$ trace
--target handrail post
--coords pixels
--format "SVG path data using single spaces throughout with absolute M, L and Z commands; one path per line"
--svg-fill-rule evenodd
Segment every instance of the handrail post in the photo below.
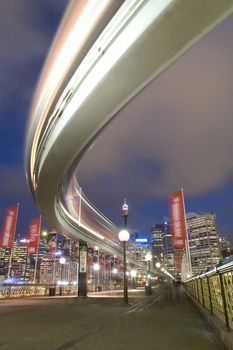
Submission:
M 197 299 L 200 304 L 200 297 L 199 290 L 198 279 L 196 279 L 197 295 L 198 297 L 198 299 Z
M 206 279 L 207 277 L 207 282 L 209 295 L 210 309 L 210 310 L 213 315 L 213 309 L 212 298 L 210 285 L 210 281 L 209 278 L 211 278 L 207 276 Z
M 223 303 L 224 311 L 226 326 L 229 330 L 230 329 L 229 322 L 229 317 L 228 313 L 226 297 L 225 292 L 223 278 L 223 274 L 219 273 L 220 282 L 221 290 L 222 299 Z
M 204 294 L 203 289 L 203 282 L 201 277 L 200 279 L 201 288 L 202 298 L 202 304 L 204 308 L 205 306 Z

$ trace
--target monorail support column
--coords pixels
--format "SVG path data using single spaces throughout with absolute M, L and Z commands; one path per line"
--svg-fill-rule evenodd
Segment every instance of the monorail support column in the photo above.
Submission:
M 85 242 L 80 242 L 79 247 L 79 271 L 78 282 L 79 280 L 78 287 L 78 296 L 82 296 L 86 297 L 87 295 L 87 254 L 88 250 L 87 243 Z

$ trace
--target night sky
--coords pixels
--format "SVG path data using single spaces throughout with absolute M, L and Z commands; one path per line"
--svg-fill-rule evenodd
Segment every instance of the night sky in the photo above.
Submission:
M 187 212 L 216 212 L 218 232 L 229 233 L 233 239 L 233 135 L 233 120 L 232 116 L 233 104 L 233 15 L 223 22 L 184 55 L 129 104 L 125 107 L 102 134 L 83 160 L 79 168 L 78 178 L 83 190 L 99 209 L 103 211 L 116 225 L 123 225 L 120 213 L 123 197 L 127 198 L 130 212 L 129 227 L 134 231 L 149 232 L 153 224 L 162 222 L 168 215 L 168 198 L 171 193 L 183 187 Z M 25 235 L 30 218 L 37 216 L 38 212 L 27 187 L 24 170 L 24 153 L 25 133 L 32 96 L 49 48 L 68 0 L 0 0 L 0 141 L 1 145 L 0 162 L 0 223 L 8 206 L 20 203 L 17 232 Z

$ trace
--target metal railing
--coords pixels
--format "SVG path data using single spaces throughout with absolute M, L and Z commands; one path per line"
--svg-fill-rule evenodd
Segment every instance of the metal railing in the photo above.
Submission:
M 233 257 L 230 257 L 219 263 L 216 267 L 210 269 L 205 272 L 198 275 L 188 280 L 184 283 L 186 291 L 195 299 L 205 308 L 218 318 L 224 322 L 227 328 L 233 330 Z
M 17 284 L 5 284 L 1 285 L 0 286 L 0 299 L 11 298 L 25 297 L 34 296 L 44 296 L 67 295 L 77 295 L 78 291 L 78 289 L 77 285 L 66 285 L 62 286 L 54 285 L 43 285 Z

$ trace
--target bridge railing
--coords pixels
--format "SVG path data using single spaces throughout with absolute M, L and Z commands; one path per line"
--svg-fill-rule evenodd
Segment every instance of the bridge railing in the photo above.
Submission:
M 205 272 L 193 277 L 185 282 L 185 288 L 187 292 L 212 314 L 224 322 L 227 328 L 233 330 L 233 257 L 229 257 L 215 267 L 210 269 Z
M 66 285 L 62 286 L 54 285 L 43 285 L 39 284 L 35 285 L 25 284 L 8 284 L 4 285 L 0 285 L 0 299 L 21 297 L 38 296 L 43 296 L 66 295 L 77 295 L 77 285 Z
M 38 296 L 62 296 L 69 295 L 78 296 L 78 285 L 72 285 L 74 284 L 66 285 L 58 285 L 52 284 L 48 285 L 42 284 L 2 284 L 0 287 L 0 299 L 13 298 L 25 297 Z M 123 290 L 123 280 L 120 281 L 115 281 L 115 283 L 112 281 L 108 283 L 100 284 L 98 286 L 94 285 L 88 284 L 88 292 L 106 291 L 117 290 Z M 133 282 L 129 283 L 129 288 L 132 283 Z

